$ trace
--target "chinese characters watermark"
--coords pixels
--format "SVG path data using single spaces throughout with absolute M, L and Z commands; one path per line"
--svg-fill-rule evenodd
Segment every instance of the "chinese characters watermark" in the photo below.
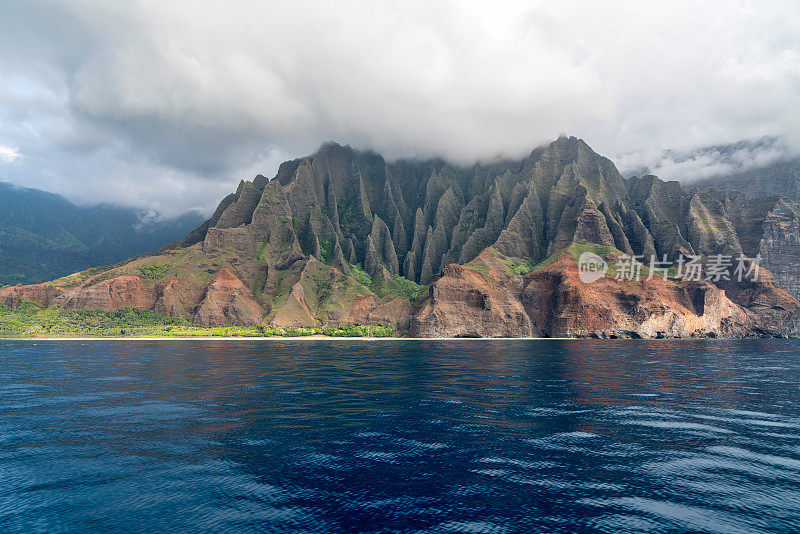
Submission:
M 612 270 L 607 261 L 598 255 L 591 252 L 583 252 L 578 261 L 579 278 L 584 283 L 592 283 L 606 276 L 622 281 L 630 281 L 651 280 L 655 278 L 689 281 L 700 281 L 721 282 L 734 280 L 740 282 L 747 280 L 757 282 L 759 275 L 759 267 L 762 259 L 760 254 L 751 259 L 741 254 L 737 256 L 720 254 L 705 256 L 680 254 L 675 261 L 668 261 L 666 254 L 660 258 L 653 254 L 646 262 L 644 255 L 630 255 L 622 254 L 615 258 Z

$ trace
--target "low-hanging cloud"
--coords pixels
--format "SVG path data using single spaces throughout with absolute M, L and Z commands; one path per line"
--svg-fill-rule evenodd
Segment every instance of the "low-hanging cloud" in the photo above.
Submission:
M 0 146 L 11 146 L 25 157 L 0 164 L 0 178 L 55 190 L 82 202 L 111 201 L 172 212 L 192 207 L 210 208 L 237 179 L 273 173 L 281 160 L 307 153 L 327 139 L 374 149 L 393 157 L 439 155 L 461 163 L 502 155 L 519 156 L 562 133 L 580 136 L 626 170 L 649 168 L 669 178 L 687 180 L 800 152 L 800 5 L 795 0 L 768 2 L 437 2 L 277 2 L 133 1 L 119 4 L 74 0 L 0 4 Z M 690 157 L 696 150 L 744 141 L 756 148 L 724 161 L 709 151 Z

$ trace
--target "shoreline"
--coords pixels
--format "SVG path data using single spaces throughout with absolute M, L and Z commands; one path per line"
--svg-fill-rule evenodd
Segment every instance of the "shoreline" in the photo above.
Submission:
M 280 341 L 329 341 L 348 342 L 353 341 L 364 342 L 387 341 L 536 341 L 561 340 L 610 341 L 649 341 L 682 340 L 696 341 L 701 340 L 726 341 L 738 341 L 744 339 L 758 339 L 756 338 L 608 338 L 550 337 L 467 337 L 460 338 L 452 337 L 401 337 L 397 336 L 389 337 L 359 337 L 311 335 L 307 336 L 154 336 L 150 337 L 90 336 L 38 337 L 14 337 L 0 336 L 0 341 L 54 342 L 67 341 L 83 342 L 90 341 L 187 341 L 257 341 L 261 342 Z
M 97 337 L 46 337 L 42 338 L 32 337 L 0 337 L 0 341 L 130 341 L 212 341 L 216 340 L 227 341 L 358 341 L 363 342 L 386 341 L 451 341 L 522 340 L 564 340 L 581 338 L 550 338 L 536 337 L 514 338 L 444 338 L 440 337 L 432 338 L 386 337 L 369 338 L 365 337 L 329 336 L 262 336 L 258 337 L 202 336 L 187 336 L 121 337 Z
M 581 338 L 511 337 L 504 338 L 500 337 L 492 338 L 466 337 L 462 338 L 448 337 L 433 337 L 429 338 L 411 337 L 357 337 L 311 335 L 307 336 L 175 336 L 131 337 L 76 336 L 51 337 L 0 337 L 0 341 L 148 341 L 212 341 L 216 340 L 229 341 L 358 341 L 363 342 L 386 341 L 498 341 L 521 340 L 535 341 L 544 340 L 558 340 L 581 339 Z

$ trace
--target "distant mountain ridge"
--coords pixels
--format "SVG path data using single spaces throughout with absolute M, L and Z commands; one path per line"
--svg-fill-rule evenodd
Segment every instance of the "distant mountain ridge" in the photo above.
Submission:
M 715 188 L 727 191 L 740 191 L 754 198 L 777 196 L 784 196 L 796 202 L 800 202 L 800 158 L 779 161 L 772 164 L 734 173 L 709 178 L 698 181 L 695 185 L 702 188 Z
M 652 175 L 624 180 L 612 162 L 575 137 L 562 137 L 521 160 L 498 160 L 462 169 L 440 160 L 387 162 L 379 155 L 328 142 L 311 156 L 283 163 L 272 181 L 260 174 L 223 200 L 212 217 L 171 248 L 102 272 L 90 271 L 47 286 L 0 290 L 0 301 L 12 307 L 25 300 L 72 309 L 118 309 L 130 305 L 188 319 L 199 325 L 269 325 L 279 327 L 388 323 L 419 336 L 549 336 L 654 337 L 797 335 L 800 331 L 800 302 L 775 282 L 791 290 L 792 269 L 800 265 L 800 251 L 785 245 L 800 242 L 800 206 L 781 196 L 754 201 L 743 194 L 706 189 L 684 189 L 679 182 L 665 182 Z M 721 282 L 652 279 L 629 282 L 606 278 L 590 286 L 578 280 L 575 260 L 581 251 L 599 254 L 613 266 L 624 255 L 655 256 L 675 262 L 682 255 L 765 255 L 768 269 L 778 268 L 775 279 L 766 270 L 760 281 L 739 286 Z
M 191 212 L 174 219 L 144 225 L 140 224 L 142 212 L 134 209 L 105 205 L 90 207 L 78 207 L 57 194 L 0 182 L 0 285 L 38 283 L 95 266 L 113 264 L 136 255 L 156 249 L 165 243 L 181 239 L 203 219 L 199 213 Z

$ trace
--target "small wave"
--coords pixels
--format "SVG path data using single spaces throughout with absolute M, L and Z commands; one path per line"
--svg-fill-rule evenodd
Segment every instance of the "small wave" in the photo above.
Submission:
M 800 460 L 796 459 L 773 455 L 753 452 L 738 447 L 724 446 L 712 446 L 707 449 L 711 452 L 755 461 L 762 463 L 794 470 L 800 470 Z
M 643 420 L 645 421 L 627 421 L 628 424 L 648 427 L 675 430 L 692 430 L 703 431 L 727 434 L 735 433 L 730 430 L 718 427 L 698 423 L 674 421 Z

